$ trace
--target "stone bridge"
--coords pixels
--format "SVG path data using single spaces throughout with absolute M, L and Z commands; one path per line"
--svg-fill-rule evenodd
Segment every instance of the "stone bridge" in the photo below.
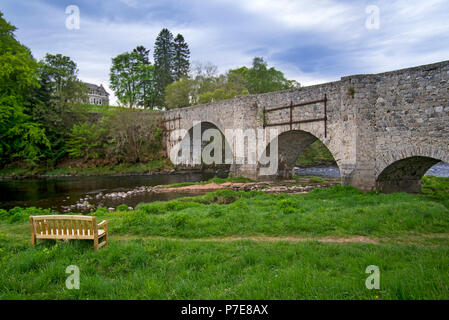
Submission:
M 420 192 L 422 177 L 429 168 L 440 161 L 449 162 L 449 61 L 383 73 L 346 76 L 339 81 L 284 91 L 262 94 L 241 96 L 228 100 L 163 112 L 166 127 L 165 144 L 168 154 L 183 137 L 174 138 L 170 133 L 175 129 L 183 129 L 191 133 L 194 125 L 201 125 L 202 132 L 209 128 L 219 129 L 232 153 L 230 169 L 234 176 L 243 176 L 255 179 L 263 179 L 260 174 L 261 163 L 249 163 L 247 152 L 239 160 L 235 153 L 235 139 L 226 135 L 226 129 L 277 129 L 279 161 L 277 175 L 290 176 L 297 159 L 306 147 L 318 139 L 322 141 L 332 154 L 340 170 L 343 185 L 351 185 L 366 191 L 377 189 L 387 192 L 399 191 Z M 267 147 L 274 141 L 272 136 L 265 142 Z M 257 154 L 257 160 L 262 154 Z

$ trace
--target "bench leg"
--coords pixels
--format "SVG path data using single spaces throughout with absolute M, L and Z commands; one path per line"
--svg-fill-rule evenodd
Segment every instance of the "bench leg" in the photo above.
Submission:
M 36 234 L 35 234 L 33 218 L 32 216 L 29 216 L 30 225 L 31 237 L 31 243 L 34 247 L 36 243 Z
M 94 250 L 97 251 L 98 251 L 98 239 L 96 236 L 94 239 Z

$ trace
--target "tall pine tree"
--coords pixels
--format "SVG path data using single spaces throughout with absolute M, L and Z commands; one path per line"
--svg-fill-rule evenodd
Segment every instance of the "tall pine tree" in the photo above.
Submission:
M 139 76 L 140 97 L 137 102 L 138 105 L 148 109 L 153 109 L 155 101 L 155 78 L 154 71 L 155 67 L 151 63 L 149 59 L 149 54 L 150 50 L 148 50 L 143 46 L 138 46 L 132 51 L 140 56 L 139 63 L 137 69 Z
M 184 77 L 186 77 L 188 74 L 190 66 L 189 58 L 190 56 L 190 52 L 189 48 L 182 35 L 178 34 L 174 40 L 174 51 L 173 72 L 174 80 L 177 81 Z
M 156 40 L 154 50 L 155 79 L 156 81 L 155 87 L 156 95 L 156 106 L 165 106 L 165 88 L 174 81 L 173 73 L 174 51 L 175 53 L 174 46 L 173 35 L 168 29 L 164 28 L 160 32 Z

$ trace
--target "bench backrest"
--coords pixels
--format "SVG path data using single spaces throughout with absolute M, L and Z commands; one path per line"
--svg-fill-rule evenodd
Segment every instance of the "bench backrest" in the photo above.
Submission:
M 87 237 L 91 237 L 98 234 L 96 219 L 97 218 L 92 216 L 70 215 L 44 215 L 42 216 L 30 216 L 30 221 L 34 234 L 39 235 L 44 235 L 73 236 L 79 235 Z

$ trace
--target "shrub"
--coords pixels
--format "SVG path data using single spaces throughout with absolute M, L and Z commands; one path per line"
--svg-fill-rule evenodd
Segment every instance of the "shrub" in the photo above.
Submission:
M 75 158 L 83 158 L 84 160 L 95 159 L 99 158 L 104 156 L 104 152 L 102 148 L 104 144 L 105 140 L 105 130 L 98 125 L 86 122 L 78 125 L 76 123 L 73 127 L 67 142 L 68 148 L 67 150 L 70 157 Z

